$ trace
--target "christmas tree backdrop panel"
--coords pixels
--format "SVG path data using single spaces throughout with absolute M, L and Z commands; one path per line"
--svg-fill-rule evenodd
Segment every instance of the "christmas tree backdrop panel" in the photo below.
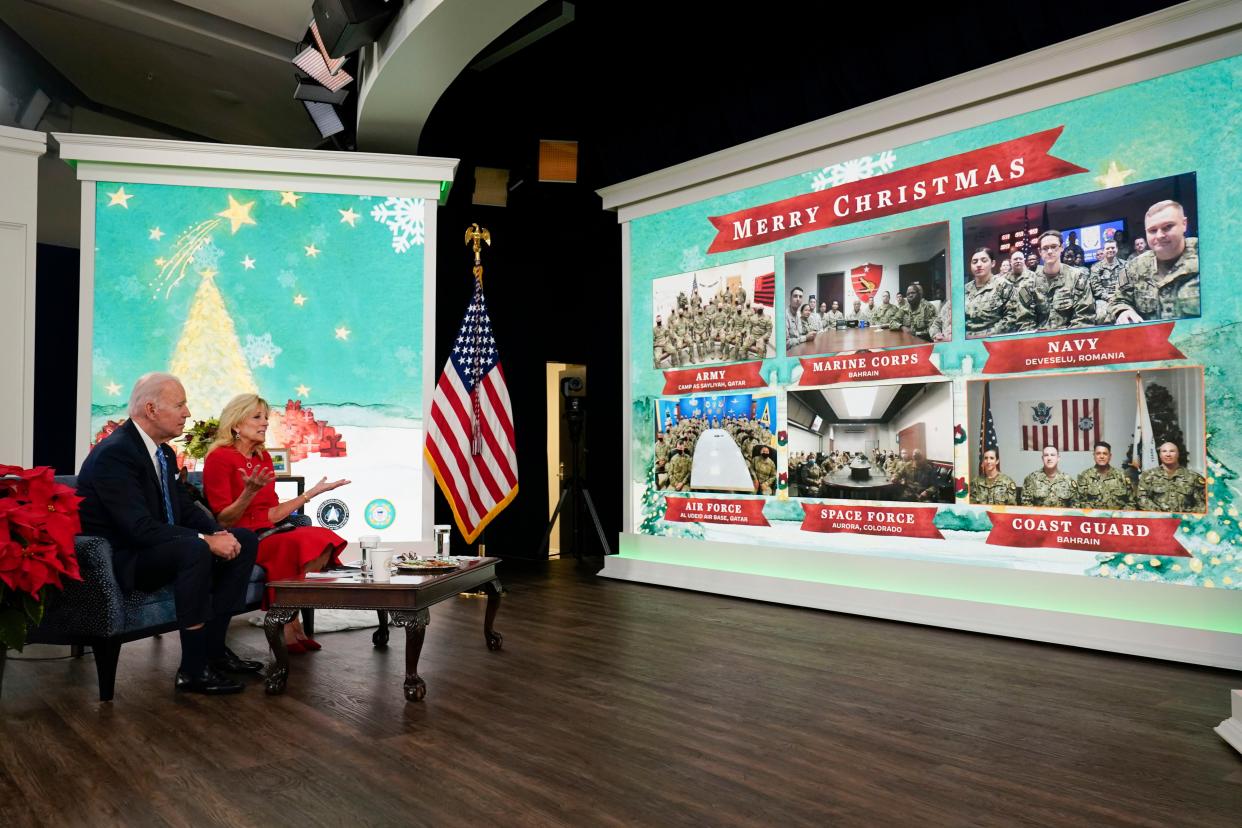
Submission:
M 992 415 L 995 443 L 1000 452 L 1001 470 L 1020 486 L 1026 476 L 1042 468 L 1042 450 L 1049 445 L 1058 448 L 1059 470 L 1075 478 L 1095 465 L 1094 448 L 1100 440 L 1110 445 L 1112 466 L 1124 470 L 1132 487 L 1137 490 L 1140 473 L 1159 466 L 1158 447 L 1168 441 L 1178 446 L 1180 463 L 1193 473 L 1206 479 L 1210 475 L 1206 443 L 1204 372 L 1199 366 L 1166 369 L 1102 371 L 967 382 L 968 423 L 983 423 L 985 399 Z M 975 439 L 971 458 L 976 460 L 983 441 Z M 1204 511 L 1179 508 L 1161 511 Z M 978 473 L 972 461 L 970 475 Z
M 99 181 L 95 187 L 94 336 L 92 348 L 91 432 L 96 440 L 125 418 L 127 396 L 136 378 L 149 371 L 168 371 L 183 379 L 193 420 L 214 419 L 232 396 L 245 392 L 260 394 L 273 407 L 268 443 L 289 449 L 289 474 L 305 476 L 310 486 L 321 477 L 353 481 L 331 494 L 348 517 L 336 530 L 349 539 L 376 530 L 372 503 L 386 504 L 380 520 L 396 539 L 417 539 L 422 535 L 423 289 L 423 199 Z
M 1086 276 L 1096 309 L 1095 317 L 1081 327 L 1112 327 L 1116 322 L 1116 308 L 1109 309 L 1120 273 L 1115 264 L 1136 255 L 1132 240 L 1138 240 L 1143 247 L 1164 242 L 1169 228 L 1163 228 L 1160 219 L 1165 211 L 1155 210 L 1152 221 L 1146 220 L 1153 206 L 1175 202 L 1184 220 L 1171 229 L 1193 246 L 1194 266 L 1197 275 L 1201 250 L 1198 244 L 1199 210 L 1195 172 L 1182 174 L 1043 201 L 1031 202 L 963 219 L 963 249 L 960 259 L 964 284 L 973 280 L 970 264 L 972 252 L 983 246 L 994 252 L 994 268 L 1020 251 L 1028 261 L 1033 256 L 1040 261 L 1039 235 L 1050 230 L 1057 230 L 1063 238 L 1062 257 L 1071 252 L 1082 257 L 1073 263 Z M 1142 308 L 1147 321 L 1196 317 L 1201 314 L 1197 278 L 1172 302 L 1160 303 L 1155 296 L 1149 297 L 1154 305 Z M 1110 261 L 1105 248 L 1110 240 L 1118 249 L 1117 256 Z M 1006 332 L 970 333 L 971 338 L 1002 335 Z
M 862 341 L 856 332 L 859 318 L 853 307 L 857 301 L 869 327 L 876 331 L 900 326 L 896 318 L 889 320 L 888 316 L 896 307 L 884 310 L 885 298 L 894 307 L 912 283 L 918 285 L 923 301 L 936 311 L 948 295 L 946 256 L 949 240 L 949 225 L 944 222 L 810 248 L 791 251 L 785 255 L 783 297 L 788 301 L 791 291 L 797 287 L 807 297 L 816 295 L 818 305 L 837 303 L 846 327 L 830 328 L 812 342 L 789 350 L 791 355 L 802 356 L 837 353 L 850 350 L 892 347 L 887 340 Z M 931 336 L 918 336 L 929 343 Z
M 1232 139 L 1242 106 L 1236 92 L 1242 60 L 1235 56 L 1117 88 L 1102 69 L 1093 94 L 1014 115 L 982 117 L 998 108 L 980 102 L 962 130 L 932 133 L 913 143 L 899 143 L 884 131 L 846 142 L 847 121 L 828 119 L 824 128 L 836 137 L 807 156 L 833 162 L 795 175 L 777 146 L 758 148 L 734 192 L 720 178 L 694 183 L 695 165 L 667 172 L 669 191 L 654 199 L 654 183 L 604 194 L 627 212 L 630 331 L 631 449 L 627 477 L 629 526 L 636 535 L 677 540 L 676 544 L 623 543 L 641 560 L 675 565 L 688 554 L 701 569 L 730 542 L 772 550 L 746 571 L 786 578 L 835 581 L 832 570 L 808 577 L 801 550 L 881 561 L 920 561 L 1083 577 L 1092 581 L 1139 581 L 1237 590 L 1242 581 L 1237 495 L 1229 484 L 1242 468 L 1242 431 L 1237 430 L 1242 298 L 1229 262 L 1210 255 L 1199 266 L 1205 293 L 1201 314 L 1165 313 L 1159 300 L 1147 324 L 1070 327 L 981 340 L 963 337 L 966 281 L 956 266 L 946 288 L 952 307 L 953 340 L 888 350 L 811 357 L 782 355 L 762 362 L 763 383 L 777 390 L 779 420 L 792 422 L 778 437 L 779 490 L 761 498 L 764 524 L 668 521 L 666 492 L 656 485 L 652 439 L 668 379 L 649 357 L 657 284 L 669 273 L 714 272 L 771 255 L 775 260 L 781 320 L 791 286 L 821 294 L 823 273 L 841 274 L 847 301 L 859 266 L 870 290 L 869 265 L 882 269 L 880 286 L 900 278 L 901 264 L 930 261 L 942 251 L 961 263 L 971 247 L 1009 241 L 1026 225 L 1076 231 L 1080 245 L 1119 228 L 1138 234 L 1148 207 L 1164 199 L 1178 199 L 1187 216 L 1185 233 L 1212 251 L 1242 236 L 1236 170 L 1242 162 L 1242 145 Z M 993 380 L 991 405 L 1005 472 L 1019 479 L 1040 465 L 1032 434 L 1023 449 L 1020 404 L 1048 404 L 1047 417 L 1065 422 L 1057 437 L 1066 471 L 1076 474 L 1091 465 L 1095 431 L 1113 445 L 1114 464 L 1123 463 L 1135 430 L 1135 372 L 1146 384 L 1165 384 L 1186 440 L 1189 468 L 1206 480 L 1207 512 L 1114 513 L 1065 508 L 1069 522 L 1013 523 L 1005 509 L 970 504 L 967 485 L 978 463 L 979 393 L 967 394 L 967 384 Z M 823 436 L 795 420 L 796 399 L 810 388 L 897 381 L 949 381 L 951 409 L 923 422 L 952 438 L 951 448 L 937 449 L 950 483 L 949 503 L 896 505 L 838 515 L 843 498 L 790 497 L 789 457 Z M 997 601 L 1091 614 L 1091 604 L 1061 602 L 1058 590 L 1026 594 L 1019 585 Z M 877 564 L 864 587 L 895 591 L 930 589 Z M 1149 257 L 1153 271 L 1137 273 L 1152 296 L 1200 275 L 1166 273 Z M 881 262 L 886 249 L 918 238 L 920 250 Z M 762 184 L 760 152 L 769 152 L 775 175 Z M 934 590 L 952 598 L 956 580 L 946 573 Z M 830 155 L 843 141 L 860 152 L 855 158 Z M 1209 623 L 1182 612 L 1176 622 L 1192 626 Z M 1222 622 L 1242 633 L 1242 620 Z

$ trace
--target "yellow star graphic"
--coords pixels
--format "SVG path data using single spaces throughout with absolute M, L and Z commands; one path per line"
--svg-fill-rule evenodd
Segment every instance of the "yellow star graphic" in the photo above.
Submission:
M 310 245 L 304 247 L 306 256 L 311 257 L 316 257 L 321 251 L 315 247 L 313 243 Z
M 1134 169 L 1120 169 L 1116 161 L 1110 161 L 1108 170 L 1103 174 L 1094 179 L 1102 188 L 1111 188 L 1121 186 L 1125 183 L 1126 178 L 1134 174 Z
M 246 270 L 250 270 L 254 269 L 255 264 L 255 260 L 248 255 L 246 255 L 244 259 L 240 262 Z
M 307 397 L 311 389 L 303 384 L 296 387 L 296 392 L 298 397 L 303 398 Z
M 114 206 L 118 205 L 128 209 L 128 200 L 132 198 L 133 194 L 127 194 L 122 186 L 116 191 L 108 193 L 110 200 L 108 206 Z
M 215 215 L 228 219 L 231 223 L 231 230 L 234 235 L 242 225 L 253 225 L 257 222 L 251 217 L 250 212 L 254 205 L 254 201 L 241 204 L 229 193 L 228 198 L 229 205 L 228 209 L 220 212 Z
M 288 205 L 296 208 L 298 200 L 304 197 L 291 191 L 280 191 L 281 199 L 280 205 Z
M 299 306 L 303 306 L 307 300 L 307 297 L 301 294 L 297 294 L 293 299 L 294 304 Z
M 158 241 L 162 239 L 164 232 L 158 227 L 154 227 L 149 232 L 149 239 Z
M 166 259 L 162 257 L 154 259 L 154 263 L 156 266 L 163 267 L 166 263 Z
M 338 340 L 347 340 L 351 332 L 348 328 L 343 325 L 335 328 L 335 335 Z
M 211 268 L 207 268 L 199 272 L 204 279 L 212 279 L 219 272 Z
M 355 227 L 357 219 L 360 218 L 360 214 L 354 212 L 351 207 L 345 210 L 337 210 L 341 215 L 341 222 L 349 224 L 351 227 Z
M 273 357 L 269 354 L 264 354 L 260 359 L 260 364 L 269 367 L 274 367 L 274 361 Z
M 105 386 L 105 389 L 110 396 L 119 396 L 122 389 L 123 388 L 114 381 Z

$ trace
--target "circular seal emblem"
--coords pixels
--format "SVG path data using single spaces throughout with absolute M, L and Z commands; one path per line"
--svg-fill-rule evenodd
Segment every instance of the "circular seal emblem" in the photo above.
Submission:
M 330 499 L 323 502 L 317 510 L 317 518 L 320 525 L 330 529 L 335 530 L 345 525 L 349 518 L 349 509 L 343 501 L 336 499 Z
M 364 511 L 364 518 L 367 525 L 376 530 L 384 530 L 391 526 L 395 519 L 395 508 L 389 500 L 381 498 L 377 498 L 368 503 Z

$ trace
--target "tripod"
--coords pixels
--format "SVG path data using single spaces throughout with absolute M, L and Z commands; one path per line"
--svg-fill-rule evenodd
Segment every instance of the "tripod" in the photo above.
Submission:
M 548 524 L 539 552 L 544 554 L 548 550 L 552 531 L 568 498 L 572 495 L 576 506 L 580 509 L 582 502 L 586 504 L 605 555 L 612 553 L 588 488 L 582 482 L 578 467 L 579 447 L 585 415 L 582 397 L 566 397 L 571 449 L 571 464 L 568 482 L 563 482 L 561 496 Z M 575 514 L 569 548 L 577 561 L 582 559 L 582 521 Z

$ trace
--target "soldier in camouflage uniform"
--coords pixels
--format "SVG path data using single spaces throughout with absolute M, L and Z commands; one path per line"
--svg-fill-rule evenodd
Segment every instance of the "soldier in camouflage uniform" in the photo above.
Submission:
M 1045 262 L 1035 271 L 1034 278 L 1047 304 L 1047 318 L 1040 330 L 1056 330 L 1089 326 L 1095 323 L 1096 313 L 1094 299 L 1089 286 L 1089 275 L 1084 269 L 1061 262 L 1061 239 L 1059 231 L 1051 230 L 1042 234 L 1039 239 L 1040 250 Z M 1019 307 L 1014 315 L 1019 329 L 1028 330 L 1022 326 L 1028 318 L 1024 313 L 1024 309 Z
M 808 457 L 801 466 L 801 484 L 800 489 L 803 496 L 820 497 L 823 477 L 823 469 L 814 457 Z
M 679 441 L 676 451 L 666 464 L 669 480 L 669 486 L 676 491 L 683 491 L 688 490 L 692 467 L 691 459 L 686 449 L 685 443 Z
M 1055 446 L 1049 445 L 1044 447 L 1042 454 L 1043 468 L 1028 475 L 1024 480 L 1021 496 L 1022 505 L 1050 507 L 1072 507 L 1076 500 L 1075 482 L 1069 475 L 1059 470 L 1059 451 Z
M 692 311 L 691 332 L 691 356 L 694 363 L 698 363 L 708 361 L 710 357 L 710 338 L 707 317 L 700 306 Z
M 667 358 L 671 367 L 677 367 L 680 362 L 669 332 L 663 325 L 661 318 L 657 316 L 656 325 L 653 330 L 653 347 L 654 365 L 657 369 L 662 367 L 661 362 Z
M 759 449 L 759 456 L 754 460 L 753 471 L 756 494 L 771 495 L 775 494 L 777 477 L 776 465 L 770 455 L 770 448 L 763 444 Z
M 973 476 L 970 485 L 970 501 L 975 504 L 994 505 L 1017 505 L 1017 485 L 1011 478 L 1000 472 L 999 449 L 995 446 L 987 446 L 984 451 L 978 475 Z
M 886 465 L 886 471 L 890 480 L 895 482 L 901 478 L 910 462 L 908 450 L 902 448 L 899 458 L 894 459 L 891 471 Z
M 1107 316 L 1107 306 L 1113 300 L 1119 280 L 1125 269 L 1125 263 L 1117 257 L 1118 246 L 1114 239 L 1109 239 L 1104 245 L 1102 257 L 1091 267 L 1089 283 L 1097 308 L 1097 323 L 1104 324 L 1110 321 Z
M 1015 249 L 1008 260 L 1010 263 L 1010 271 L 1007 275 L 1007 280 L 1016 287 L 1021 281 L 1029 276 L 1029 272 L 1026 266 L 1025 252 L 1021 249 Z
M 1013 312 L 1016 290 L 1008 281 L 995 277 L 992 273 L 992 254 L 987 247 L 975 249 L 971 256 L 970 269 L 973 279 L 965 285 L 966 334 L 969 339 L 1004 334 L 1012 331 L 1014 324 Z
M 891 293 L 888 291 L 884 291 L 881 296 L 881 303 L 872 311 L 870 324 L 874 326 L 881 327 L 886 327 L 897 308 L 891 302 Z
M 1194 512 L 1201 513 L 1206 511 L 1205 478 L 1180 464 L 1180 451 L 1178 446 L 1171 442 L 1164 442 L 1158 449 L 1161 467 L 1143 471 L 1139 476 L 1138 491 L 1138 509 L 1148 511 L 1173 512 Z
M 690 362 L 690 354 L 691 332 L 688 318 L 686 312 L 679 310 L 674 312 L 673 317 L 670 321 L 669 330 L 671 338 L 671 343 L 678 355 L 680 364 L 684 365 Z
M 1187 221 L 1181 205 L 1173 201 L 1161 201 L 1149 208 L 1145 221 L 1149 249 L 1133 257 L 1126 265 L 1115 294 L 1106 311 L 1107 318 L 1117 324 L 1126 324 L 1148 320 L 1173 319 L 1200 316 L 1199 264 L 1196 238 L 1185 236 Z
M 952 327 L 951 322 L 952 316 L 951 301 L 947 297 L 943 302 L 936 316 L 929 329 L 929 334 L 932 342 L 948 341 L 952 339 Z
M 773 321 L 765 316 L 763 306 L 757 304 L 754 308 L 754 313 L 749 322 L 743 358 L 752 355 L 763 359 L 767 354 L 767 350 L 773 331 Z
M 1094 446 L 1094 453 L 1095 466 L 1080 473 L 1076 480 L 1076 500 L 1074 505 L 1078 508 L 1090 509 L 1131 510 L 1135 508 L 1134 490 L 1125 474 L 1119 469 L 1111 466 L 1111 445 L 1104 441 L 1097 441 Z
M 923 301 L 923 294 L 921 286 L 917 283 L 913 283 L 908 286 L 905 296 L 907 301 L 905 308 L 899 311 L 896 318 L 890 319 L 887 328 L 891 330 L 898 330 L 904 327 L 909 329 L 914 335 L 924 339 L 930 339 L 929 329 L 936 316 L 936 311 L 930 304 Z
M 938 476 L 934 465 L 926 460 L 922 451 L 916 449 L 913 453 L 913 460 L 904 466 L 895 481 L 901 489 L 900 497 L 904 500 L 915 501 L 928 501 L 935 497 L 938 480 Z

